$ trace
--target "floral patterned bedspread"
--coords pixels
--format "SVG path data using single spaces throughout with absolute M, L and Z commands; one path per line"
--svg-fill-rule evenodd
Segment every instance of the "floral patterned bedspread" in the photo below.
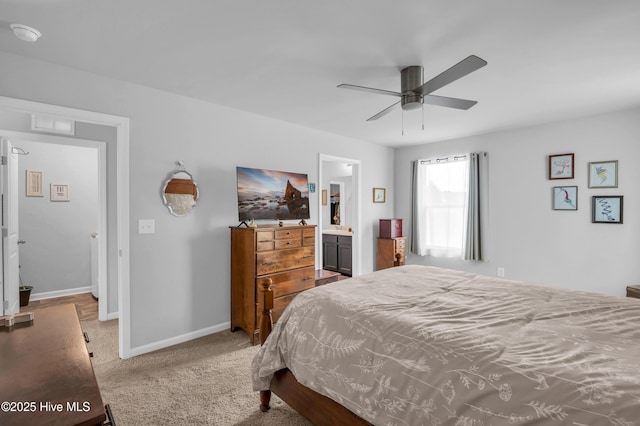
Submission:
M 283 313 L 267 341 L 253 360 L 253 390 L 267 390 L 274 371 L 289 367 L 300 383 L 338 402 L 363 418 L 377 425 L 640 425 L 640 300 L 538 286 L 496 278 L 425 266 L 409 265 L 380 271 L 312 289 L 298 295 Z

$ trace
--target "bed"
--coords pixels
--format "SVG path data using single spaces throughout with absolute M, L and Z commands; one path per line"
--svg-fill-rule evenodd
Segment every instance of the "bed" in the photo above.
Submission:
M 640 425 L 640 300 L 553 288 L 433 267 L 408 265 L 384 270 L 315 288 L 299 294 L 286 309 L 253 360 L 252 377 L 254 390 L 260 391 L 262 411 L 268 410 L 271 390 L 315 424 L 444 425 Z M 268 290 L 265 284 L 265 320 L 262 333 L 268 334 Z

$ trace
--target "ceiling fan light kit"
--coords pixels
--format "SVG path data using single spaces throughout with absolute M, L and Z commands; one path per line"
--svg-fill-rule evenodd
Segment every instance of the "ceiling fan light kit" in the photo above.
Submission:
M 14 33 L 15 36 L 21 40 L 32 43 L 36 41 L 41 37 L 41 33 L 37 30 L 31 27 L 21 24 L 10 24 L 10 27 Z
M 341 84 L 336 87 L 400 97 L 400 100 L 371 117 L 367 121 L 376 120 L 392 111 L 399 103 L 403 111 L 422 109 L 424 104 L 434 105 L 465 110 L 475 105 L 478 101 L 431 95 L 431 93 L 486 65 L 486 61 L 474 55 L 471 55 L 432 79 L 424 83 L 424 72 L 422 66 L 409 66 L 401 70 L 401 92 L 392 91 L 349 84 Z

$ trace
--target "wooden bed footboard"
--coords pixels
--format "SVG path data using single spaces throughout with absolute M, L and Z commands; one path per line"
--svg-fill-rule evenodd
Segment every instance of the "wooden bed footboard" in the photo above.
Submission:
M 340 426 L 367 425 L 371 424 L 331 399 L 312 390 L 299 383 L 289 369 L 284 369 L 276 372 L 270 383 L 270 390 L 260 391 L 260 408 L 262 412 L 267 412 L 270 408 L 271 393 L 273 392 L 297 412 L 315 425 Z M 272 282 L 271 278 L 262 281 L 260 290 L 263 303 L 263 308 L 260 326 L 260 341 L 263 345 L 273 328 L 272 314 L 273 304 L 273 292 L 271 288 Z

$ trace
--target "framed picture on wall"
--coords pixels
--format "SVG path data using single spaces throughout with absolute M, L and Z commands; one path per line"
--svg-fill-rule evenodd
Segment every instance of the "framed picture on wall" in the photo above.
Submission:
M 373 188 L 373 202 L 376 203 L 385 203 L 386 201 L 386 189 L 384 188 Z
M 589 188 L 618 188 L 618 160 L 613 161 L 591 162 L 589 164 Z
M 578 186 L 565 186 L 563 187 L 553 187 L 553 199 L 552 206 L 553 210 L 577 210 L 577 204 Z
M 548 164 L 549 175 L 548 179 L 552 180 L 555 179 L 574 179 L 574 153 L 567 154 L 551 155 L 548 158 L 549 166 Z
M 31 197 L 43 197 L 43 171 L 26 170 L 26 196 Z
M 50 193 L 50 197 L 51 201 L 70 201 L 69 194 L 69 184 L 51 184 Z
M 623 196 L 592 196 L 592 223 L 610 223 L 623 224 Z
M 322 190 L 322 205 L 327 205 L 327 190 Z

